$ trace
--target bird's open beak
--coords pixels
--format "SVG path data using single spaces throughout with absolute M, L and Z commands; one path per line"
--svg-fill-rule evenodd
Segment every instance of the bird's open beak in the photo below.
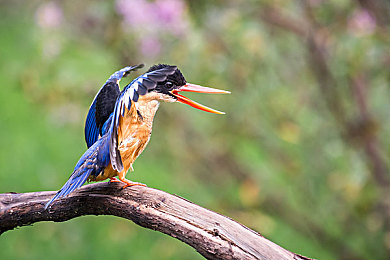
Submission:
M 208 112 L 218 114 L 225 114 L 225 113 L 208 107 L 198 103 L 186 97 L 179 94 L 177 93 L 182 91 L 193 92 L 201 93 L 220 94 L 230 94 L 230 92 L 229 91 L 221 90 L 213 88 L 205 87 L 193 84 L 187 83 L 187 84 L 177 89 L 172 90 L 170 93 L 176 97 L 178 102 L 189 105 L 195 108 Z

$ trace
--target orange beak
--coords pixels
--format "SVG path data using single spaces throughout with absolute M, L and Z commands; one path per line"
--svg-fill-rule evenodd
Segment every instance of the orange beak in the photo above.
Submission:
M 225 114 L 225 113 L 208 107 L 198 103 L 186 97 L 179 94 L 177 93 L 182 91 L 191 92 L 203 93 L 218 94 L 230 94 L 230 92 L 228 91 L 205 87 L 193 84 L 187 83 L 187 84 L 177 89 L 172 90 L 170 93 L 176 97 L 178 102 L 189 105 L 195 108 L 208 112 L 218 114 Z

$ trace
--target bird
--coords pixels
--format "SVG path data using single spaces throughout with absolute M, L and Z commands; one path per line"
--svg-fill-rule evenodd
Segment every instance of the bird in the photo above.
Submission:
M 124 182 L 123 188 L 136 185 L 147 186 L 144 184 L 130 181 L 124 177 L 129 169 L 133 171 L 133 164 L 136 159 L 144 150 L 150 139 L 154 117 L 161 101 L 171 103 L 177 102 L 189 105 L 197 109 L 216 114 L 225 114 L 225 113 L 200 104 L 182 95 L 178 92 L 192 92 L 218 94 L 228 94 L 228 91 L 188 83 L 177 66 L 165 64 L 157 64 L 150 67 L 147 72 L 137 77 L 133 80 L 120 91 L 119 82 L 131 72 L 143 68 L 143 64 L 133 65 L 114 72 L 97 93 L 89 109 L 86 119 L 84 133 L 88 149 L 80 158 L 67 182 L 63 186 L 45 205 L 45 210 L 57 199 L 67 196 L 88 181 L 102 181 L 108 179 L 112 182 Z

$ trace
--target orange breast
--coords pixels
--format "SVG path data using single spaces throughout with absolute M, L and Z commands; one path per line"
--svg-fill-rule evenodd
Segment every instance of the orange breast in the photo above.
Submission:
M 149 118 L 140 117 L 133 102 L 130 110 L 125 110 L 124 116 L 119 118 L 118 135 L 118 150 L 119 150 L 124 168 L 124 174 L 130 169 L 132 169 L 132 164 L 136 159 L 142 152 L 146 146 L 149 141 L 152 129 L 152 121 L 149 120 Z M 95 177 L 90 177 L 90 180 L 95 181 L 100 181 L 117 176 L 118 172 L 114 170 L 110 164 L 104 171 L 103 173 Z
M 132 105 L 131 109 L 126 111 L 124 117 L 120 118 L 118 130 L 118 146 L 125 171 L 127 172 L 130 167 L 131 169 L 133 163 L 136 159 L 142 152 L 149 141 L 151 133 L 151 125 L 147 124 L 137 113 L 134 105 Z

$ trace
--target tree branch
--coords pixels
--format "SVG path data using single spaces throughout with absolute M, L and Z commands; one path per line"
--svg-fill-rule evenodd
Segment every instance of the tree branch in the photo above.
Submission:
M 203 208 L 178 196 L 172 195 L 159 190 L 140 186 L 121 189 L 121 184 L 103 182 L 84 186 L 66 198 L 58 200 L 50 207 L 48 211 L 44 210 L 44 204 L 56 193 L 52 191 L 24 193 L 8 193 L 0 194 L 0 234 L 20 226 L 30 225 L 40 221 L 49 221 L 60 222 L 85 215 L 112 215 L 128 219 L 143 227 L 159 231 L 181 240 L 194 248 L 205 257 L 211 259 L 309 259 L 293 253 L 273 243 L 254 231 L 229 218 Z

